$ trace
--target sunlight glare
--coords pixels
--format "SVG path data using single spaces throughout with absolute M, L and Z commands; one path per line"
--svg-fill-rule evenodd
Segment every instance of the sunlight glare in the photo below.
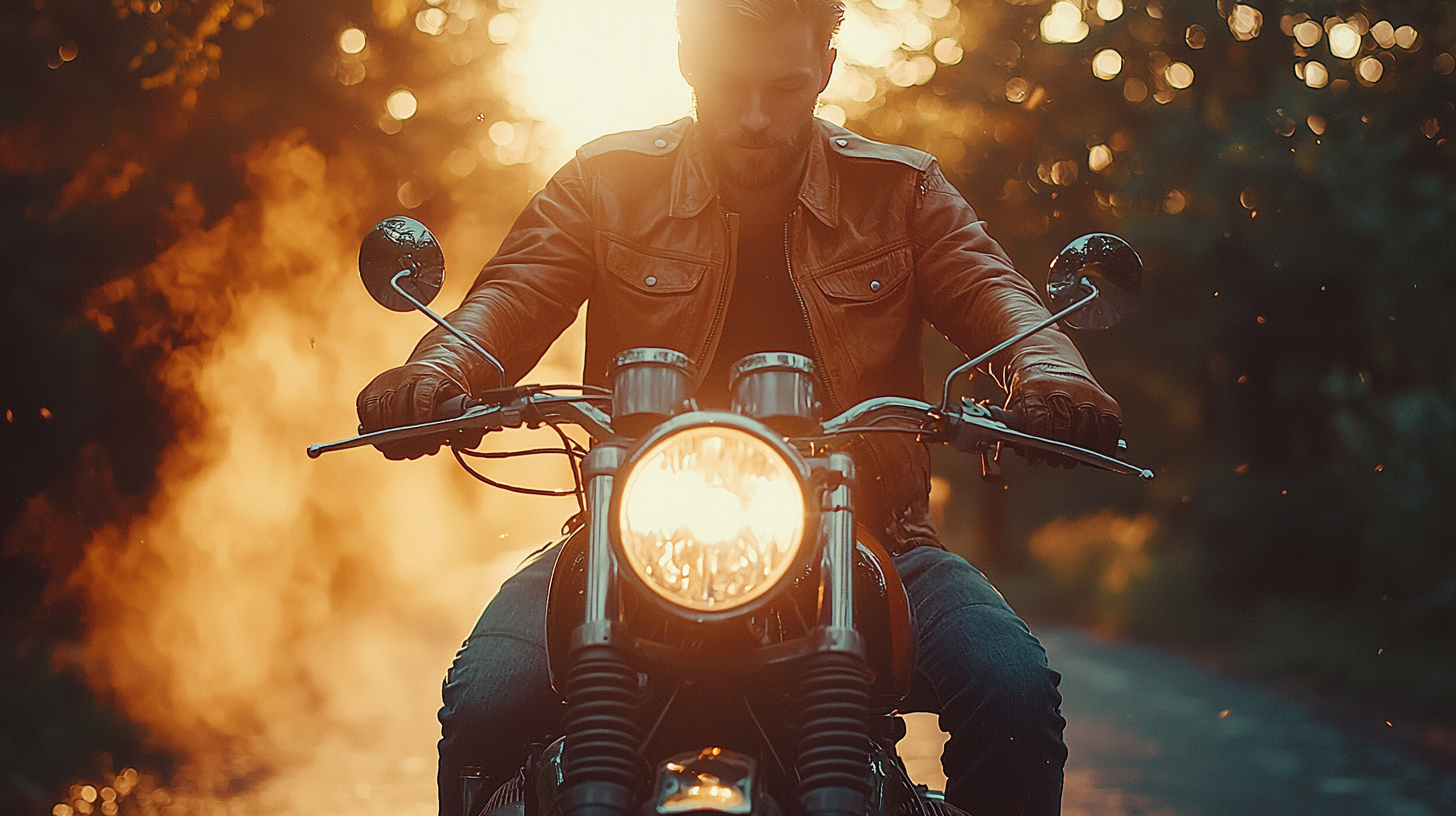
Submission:
M 691 112 L 691 94 L 677 67 L 675 0 L 634 0 L 630 4 L 606 0 L 543 0 L 515 42 L 522 46 L 513 52 L 509 65 L 519 76 L 521 96 L 530 113 L 550 123 L 559 138 L 558 151 L 569 151 L 604 134 L 671 122 Z
M 533 161 L 538 149 L 543 166 L 553 169 L 580 145 L 605 134 L 665 124 L 691 113 L 692 92 L 678 71 L 675 0 L 536 0 L 509 4 L 514 13 L 503 12 L 491 20 L 490 39 L 510 42 L 503 62 L 523 122 L 537 122 L 545 126 L 517 125 L 518 134 L 530 134 L 515 150 L 513 161 Z M 957 65 L 965 54 L 959 42 L 959 10 L 947 0 L 885 0 L 893 9 L 877 4 L 850 5 L 837 40 L 839 59 L 818 114 L 837 125 L 875 108 L 877 97 L 892 88 L 923 84 L 932 78 L 940 65 Z M 1073 13 L 1072 37 L 1087 28 L 1074 4 L 1065 2 L 1061 14 Z M 499 17 L 511 17 L 510 25 L 496 24 Z

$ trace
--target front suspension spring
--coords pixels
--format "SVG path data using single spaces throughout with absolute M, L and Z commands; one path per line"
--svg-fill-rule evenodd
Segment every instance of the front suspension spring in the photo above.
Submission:
M 588 646 L 574 654 L 565 685 L 567 702 L 561 808 L 561 816 L 624 816 L 631 804 L 631 795 L 637 785 L 641 764 L 637 752 L 640 739 L 636 716 L 639 699 L 638 676 L 617 650 L 608 646 Z
M 800 713 L 797 748 L 797 767 L 799 774 L 799 800 L 810 816 L 861 816 L 870 789 L 868 751 L 870 745 L 868 717 L 870 690 L 869 674 L 863 660 L 853 654 L 830 652 L 813 656 L 796 689 L 796 703 Z

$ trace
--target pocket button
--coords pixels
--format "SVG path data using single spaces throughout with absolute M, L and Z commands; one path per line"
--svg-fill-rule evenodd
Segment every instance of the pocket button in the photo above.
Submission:
M 657 278 L 654 276 L 647 276 L 644 282 L 646 286 L 650 287 L 655 286 L 657 282 Z
M 881 288 L 881 282 L 878 280 L 874 280 L 870 283 L 869 287 L 872 292 L 878 292 Z

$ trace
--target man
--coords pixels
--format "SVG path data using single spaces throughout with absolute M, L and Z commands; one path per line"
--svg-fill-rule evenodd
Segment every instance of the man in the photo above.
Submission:
M 922 397 L 921 330 L 926 319 L 968 354 L 977 353 L 1047 316 L 1039 300 L 927 153 L 868 140 L 812 117 L 837 55 L 830 43 L 844 12 L 840 0 L 679 0 L 680 68 L 696 94 L 696 118 L 645 131 L 609 135 L 586 146 L 532 200 L 451 320 L 501 359 L 512 382 L 529 370 L 589 298 L 585 380 L 604 385 L 611 356 L 628 347 L 653 346 L 680 349 L 699 363 L 698 401 L 702 407 L 727 407 L 727 368 L 741 356 L 758 351 L 793 351 L 816 360 L 830 412 L 879 394 Z M 936 711 L 950 737 L 943 759 L 950 801 L 978 816 L 1058 813 L 1065 756 L 1057 684 L 1040 644 L 979 571 L 941 548 L 928 518 L 929 462 L 925 446 L 904 435 L 879 434 L 859 450 L 858 518 L 888 542 L 912 602 L 919 659 L 906 710 Z M 547 681 L 543 621 L 550 556 L 507 581 L 467 640 L 445 682 L 439 779 L 442 816 L 460 813 L 459 768 L 474 764 L 496 779 L 509 777 L 523 760 L 526 744 L 560 727 L 562 706 Z M 1110 452 L 1120 432 L 1120 409 L 1098 385 L 1070 341 L 1054 328 L 1017 344 L 993 360 L 992 371 L 1035 432 Z M 425 336 L 405 365 L 381 374 L 359 396 L 359 412 L 365 431 L 426 420 L 443 400 L 500 385 L 492 368 L 438 329 Z M 438 445 L 386 447 L 393 458 L 430 454 Z

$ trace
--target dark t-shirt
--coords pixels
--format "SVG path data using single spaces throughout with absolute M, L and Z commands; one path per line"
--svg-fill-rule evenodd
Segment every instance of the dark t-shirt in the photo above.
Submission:
M 720 328 L 721 336 L 713 360 L 696 396 L 700 409 L 728 410 L 731 402 L 728 380 L 731 367 L 745 355 L 769 351 L 786 351 L 813 358 L 812 345 L 803 308 L 789 273 L 787 247 L 787 215 L 756 220 L 741 219 L 738 240 L 736 275 Z

